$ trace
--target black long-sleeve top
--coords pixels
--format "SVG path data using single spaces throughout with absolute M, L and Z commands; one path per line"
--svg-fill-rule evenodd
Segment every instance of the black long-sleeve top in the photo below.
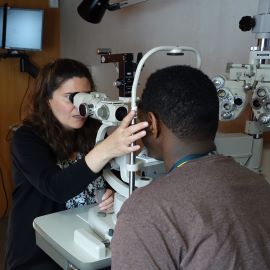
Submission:
M 61 169 L 57 164 L 57 159 L 51 147 L 30 127 L 26 126 L 21 126 L 14 134 L 11 147 L 14 186 L 13 197 L 13 203 L 9 218 L 6 260 L 7 270 L 20 269 L 30 269 L 30 267 L 43 261 L 50 260 L 48 256 L 36 246 L 34 230 L 32 226 L 33 221 L 36 217 L 59 211 L 65 209 L 65 202 L 85 189 L 87 185 L 96 179 L 99 175 L 91 171 L 83 158 L 67 168 Z M 42 269 L 37 266 L 35 269 Z

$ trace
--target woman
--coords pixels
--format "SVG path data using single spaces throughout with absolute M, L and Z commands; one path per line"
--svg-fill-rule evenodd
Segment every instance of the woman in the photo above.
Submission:
M 99 125 L 96 120 L 83 118 L 69 99 L 70 95 L 75 92 L 89 93 L 94 90 L 94 84 L 90 73 L 86 66 L 79 62 L 69 59 L 60 59 L 46 65 L 40 72 L 30 100 L 30 111 L 20 127 L 15 131 L 12 142 L 12 155 L 14 187 L 12 208 L 9 222 L 6 259 L 7 270 L 20 269 L 60 269 L 43 251 L 36 246 L 34 231 L 32 224 L 35 217 L 70 208 L 88 204 L 95 203 L 94 190 L 105 185 L 104 179 L 100 175 L 100 171 L 112 158 L 138 150 L 139 146 L 130 146 L 131 143 L 143 137 L 145 133 L 144 129 L 147 125 L 146 121 L 129 127 L 130 122 L 134 116 L 134 112 L 129 113 L 124 119 L 119 127 L 108 137 L 94 147 L 95 138 Z M 109 210 L 113 204 L 113 190 L 107 189 L 99 206 L 102 211 Z

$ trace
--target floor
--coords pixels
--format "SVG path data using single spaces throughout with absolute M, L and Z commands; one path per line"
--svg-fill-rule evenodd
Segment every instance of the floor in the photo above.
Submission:
M 0 270 L 4 270 L 4 260 L 5 244 L 6 236 L 7 220 L 9 219 L 5 218 L 0 218 Z

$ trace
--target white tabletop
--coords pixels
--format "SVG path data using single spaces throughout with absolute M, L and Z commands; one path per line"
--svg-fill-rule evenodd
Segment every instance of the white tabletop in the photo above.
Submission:
M 73 240 L 74 238 L 74 231 L 81 228 L 91 232 L 87 220 L 88 210 L 90 206 L 84 206 L 78 208 L 54 213 L 36 218 L 33 223 L 33 226 L 36 232 L 36 239 L 37 245 L 41 248 L 51 257 L 64 269 L 71 269 L 69 266 L 70 262 L 75 267 L 74 269 L 90 270 L 99 269 L 110 265 L 110 261 L 111 253 L 109 248 L 107 249 L 106 257 L 100 261 L 90 255 L 91 253 L 77 245 Z

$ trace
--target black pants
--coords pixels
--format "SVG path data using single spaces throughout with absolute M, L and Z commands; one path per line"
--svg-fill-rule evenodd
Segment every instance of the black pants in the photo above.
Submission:
M 49 261 L 44 261 L 37 263 L 35 263 L 31 265 L 29 264 L 17 267 L 14 268 L 17 270 L 63 270 L 58 264 L 51 260 Z M 5 270 L 8 270 L 8 268 L 5 268 Z

